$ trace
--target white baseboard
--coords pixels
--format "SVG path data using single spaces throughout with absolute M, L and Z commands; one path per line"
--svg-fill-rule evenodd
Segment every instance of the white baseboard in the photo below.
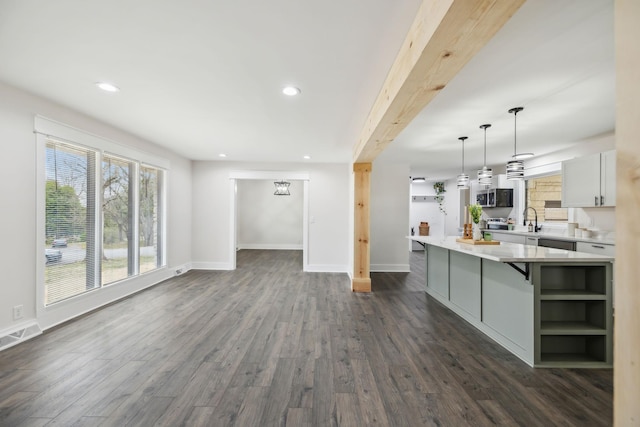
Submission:
M 410 264 L 370 264 L 370 272 L 410 272 Z
M 274 244 L 252 243 L 237 243 L 237 249 L 240 250 L 244 249 L 263 250 L 302 250 L 303 248 L 302 244 Z
M 308 272 L 319 272 L 342 273 L 347 273 L 350 271 L 346 265 L 315 265 L 309 264 L 305 271 Z
M 231 263 L 227 262 L 199 262 L 195 261 L 191 263 L 191 269 L 198 270 L 233 270 Z
M 15 325 L 10 328 L 0 331 L 0 351 L 16 345 L 29 339 L 42 334 L 42 330 L 36 320 L 32 320 L 26 321 L 18 325 Z
M 184 264 L 176 266 L 171 268 L 174 272 L 175 277 L 176 276 L 184 274 L 193 268 L 191 262 L 189 262 Z

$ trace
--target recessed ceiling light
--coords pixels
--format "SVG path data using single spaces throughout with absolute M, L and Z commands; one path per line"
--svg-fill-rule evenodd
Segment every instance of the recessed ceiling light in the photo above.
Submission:
M 101 89 L 108 92 L 119 92 L 120 90 L 119 88 L 114 85 L 110 83 L 104 82 L 97 82 L 96 85 Z
M 425 177 L 414 177 L 413 179 L 412 177 L 412 182 L 417 183 L 422 183 L 426 182 L 426 181 Z
M 295 96 L 301 93 L 301 91 L 299 88 L 292 86 L 287 86 L 282 89 L 282 93 L 288 96 Z
M 307 155 L 304 155 L 303 158 L 304 159 L 308 160 L 311 159 L 311 156 Z
M 227 155 L 223 153 L 221 153 L 220 152 L 219 157 L 223 158 L 227 157 Z
M 515 160 L 529 158 L 534 156 L 534 153 L 517 153 L 512 156 L 512 158 L 517 159 Z

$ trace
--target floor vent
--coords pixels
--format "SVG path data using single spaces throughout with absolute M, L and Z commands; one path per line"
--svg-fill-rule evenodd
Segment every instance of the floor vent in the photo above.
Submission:
M 27 340 L 35 336 L 42 334 L 42 331 L 38 324 L 35 321 L 28 324 L 24 325 L 18 329 L 5 335 L 0 336 L 0 351 Z

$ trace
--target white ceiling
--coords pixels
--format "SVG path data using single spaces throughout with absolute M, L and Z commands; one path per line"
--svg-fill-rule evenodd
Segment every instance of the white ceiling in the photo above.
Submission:
M 228 154 L 226 160 L 300 162 L 304 154 L 319 162 L 351 162 L 354 142 L 412 21 L 421 0 L 364 0 L 305 2 L 293 0 L 189 1 L 153 0 L 90 2 L 83 0 L 0 0 L 0 80 L 71 108 L 166 147 L 189 158 L 219 160 L 218 153 Z M 376 162 L 403 162 L 411 164 L 412 174 L 444 179 L 459 173 L 461 152 L 458 136 L 469 136 L 466 155 L 468 170 L 482 166 L 482 131 L 477 127 L 485 122 L 494 125 L 487 132 L 487 159 L 490 164 L 506 162 L 513 151 L 513 116 L 506 111 L 513 106 L 526 107 L 518 116 L 518 151 L 533 151 L 538 155 L 564 148 L 584 138 L 611 131 L 614 127 L 613 1 L 609 0 L 529 0 L 496 36 L 387 149 Z M 93 83 L 108 80 L 122 89 L 117 95 L 99 91 Z M 288 83 L 300 87 L 302 95 L 292 98 L 281 95 L 281 88 Z

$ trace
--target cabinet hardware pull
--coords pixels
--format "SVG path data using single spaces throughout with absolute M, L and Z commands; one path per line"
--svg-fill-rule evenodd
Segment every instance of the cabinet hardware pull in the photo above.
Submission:
M 604 249 L 606 248 L 604 246 L 596 245 L 592 245 L 593 248 Z
M 594 201 L 596 207 L 597 205 L 598 207 L 598 196 L 595 196 L 595 203 Z

